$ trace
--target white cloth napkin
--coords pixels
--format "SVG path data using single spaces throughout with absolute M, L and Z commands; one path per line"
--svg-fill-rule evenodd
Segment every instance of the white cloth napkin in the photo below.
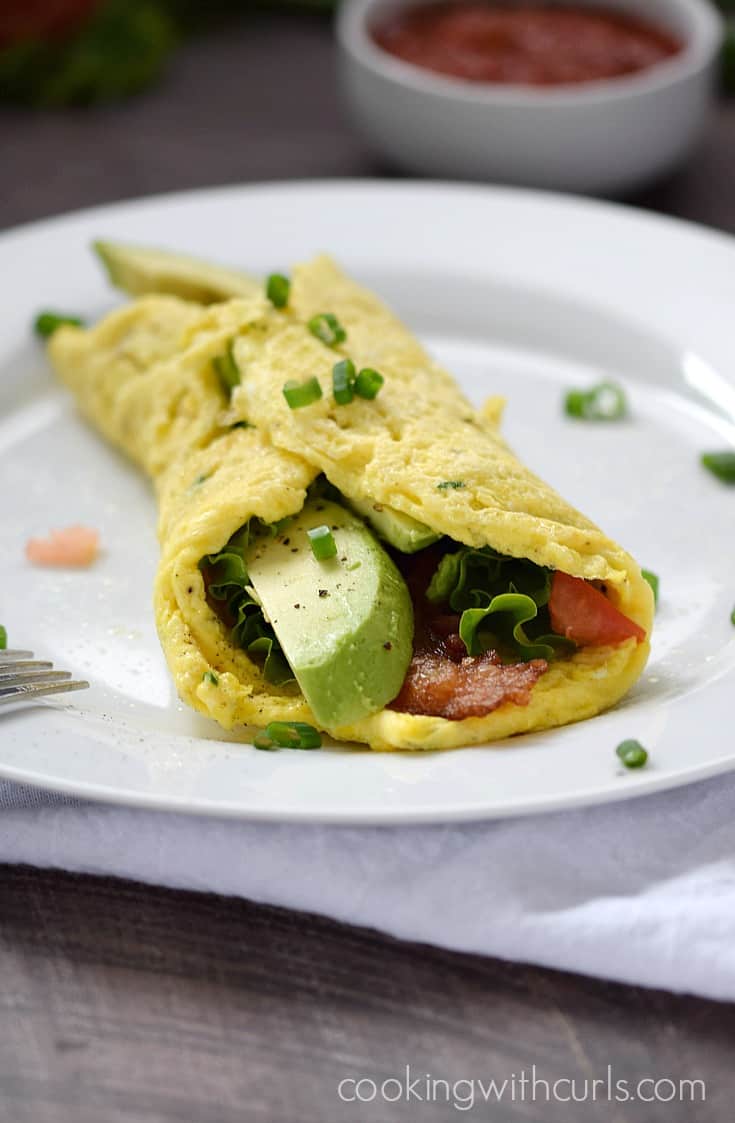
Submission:
M 397 937 L 550 966 L 623 981 L 735 1000 L 735 776 L 727 776 L 668 793 L 594 808 L 496 822 L 432 827 L 362 828 L 253 824 L 124 809 L 71 800 L 0 781 L 0 861 L 118 876 L 156 884 L 246 897 L 256 901 L 321 913 L 349 923 L 374 927 Z

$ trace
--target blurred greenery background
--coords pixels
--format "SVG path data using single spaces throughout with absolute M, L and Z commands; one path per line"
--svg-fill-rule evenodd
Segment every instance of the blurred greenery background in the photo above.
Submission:
M 161 75 L 171 54 L 184 39 L 231 19 L 243 18 L 265 8 L 330 13 L 337 0 L 143 0 L 0 0 L 0 102 L 45 106 L 83 105 L 119 99 L 144 89 Z M 723 83 L 726 89 L 735 93 L 735 0 L 718 0 L 728 22 L 728 34 L 723 55 Z

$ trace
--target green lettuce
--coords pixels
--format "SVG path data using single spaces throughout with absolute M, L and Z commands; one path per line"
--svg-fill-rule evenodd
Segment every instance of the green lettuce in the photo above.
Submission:
M 528 561 L 501 554 L 488 547 L 478 549 L 463 547 L 442 557 L 428 587 L 427 598 L 432 603 L 449 605 L 453 611 L 460 613 L 459 633 L 469 655 L 477 655 L 497 646 L 524 662 L 540 657 L 549 661 L 575 649 L 574 642 L 551 632 L 547 605 L 550 597 L 552 571 Z
M 229 620 L 234 621 L 231 633 L 233 642 L 262 663 L 265 679 L 277 686 L 294 680 L 294 675 L 284 656 L 274 630 L 268 622 L 250 584 L 244 556 L 254 533 L 279 533 L 285 520 L 273 525 L 264 524 L 259 520 L 251 520 L 255 525 L 247 524 L 216 554 L 207 555 L 199 564 L 206 576 L 209 594 L 213 599 L 226 603 Z

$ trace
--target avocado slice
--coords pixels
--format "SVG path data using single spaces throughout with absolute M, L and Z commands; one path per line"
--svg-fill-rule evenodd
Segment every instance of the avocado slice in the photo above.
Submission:
M 113 285 L 134 296 L 153 293 L 174 295 L 184 299 L 207 304 L 238 297 L 246 297 L 263 290 L 260 282 L 244 273 L 172 252 L 107 241 L 94 241 L 93 248 L 100 259 Z
M 400 552 L 408 554 L 412 554 L 437 542 L 443 536 L 433 531 L 430 527 L 395 509 L 382 504 L 375 504 L 368 500 L 349 499 L 349 503 L 353 510 L 370 524 L 379 536 Z
M 413 611 L 408 589 L 395 565 L 364 523 L 349 511 L 330 501 L 314 498 L 275 536 L 259 536 L 252 541 L 245 558 L 249 579 L 298 682 L 319 724 L 336 729 L 380 710 L 399 693 L 412 655 Z M 337 556 L 325 561 L 316 560 L 306 531 L 324 525 L 329 527 L 337 547 Z

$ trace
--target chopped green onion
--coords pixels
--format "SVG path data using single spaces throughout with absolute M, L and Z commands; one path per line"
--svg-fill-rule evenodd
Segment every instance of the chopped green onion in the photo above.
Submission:
M 0 650 L 5 650 L 7 647 L 7 631 L 4 626 L 0 625 Z
M 283 308 L 288 304 L 291 283 L 289 278 L 283 274 L 273 273 L 268 276 L 266 284 L 266 293 L 267 297 L 276 308 Z
M 241 379 L 240 372 L 233 354 L 234 340 L 230 340 L 224 354 L 216 357 L 212 360 L 213 367 L 219 379 L 222 389 L 227 396 L 231 395 L 233 390 L 240 384 Z
M 39 314 L 34 321 L 34 329 L 37 335 L 43 338 L 49 338 L 61 325 L 69 325 L 79 327 L 84 327 L 84 321 L 78 317 L 47 311 Z
M 570 417 L 583 420 L 600 421 L 609 421 L 618 420 L 626 416 L 627 404 L 623 389 L 612 382 L 603 382 L 587 390 L 572 390 L 567 393 L 564 400 L 565 413 Z
M 730 620 L 733 626 L 735 626 L 735 608 L 734 606 L 730 616 Z M 2 647 L 2 645 L 0 642 L 0 647 Z
M 347 337 L 346 331 L 332 313 L 321 313 L 312 317 L 307 324 L 309 330 L 315 337 L 328 346 L 333 347 L 345 341 Z
M 333 394 L 336 404 L 348 404 L 353 401 L 356 373 L 354 363 L 348 359 L 344 359 L 335 364 L 333 368 Z
M 217 674 L 213 670 L 209 670 L 203 673 L 203 681 L 207 682 L 216 687 L 219 683 L 219 678 Z
M 617 746 L 616 753 L 626 768 L 630 769 L 643 767 L 646 763 L 648 759 L 648 753 L 638 741 L 633 739 L 626 739 Z
M 655 604 L 657 607 L 659 595 L 659 577 L 654 573 L 643 568 L 641 572 L 644 579 L 650 586 L 653 592 Z
M 702 454 L 701 459 L 702 464 L 714 475 L 723 482 L 729 484 L 735 484 L 735 451 L 728 450 L 719 452 L 711 452 Z
M 374 399 L 377 395 L 384 383 L 384 378 L 378 371 L 371 368 L 362 368 L 358 374 L 356 379 L 354 388 L 356 393 L 362 398 L 370 400 Z
M 294 409 L 303 408 L 322 398 L 322 391 L 318 379 L 314 376 L 301 383 L 294 380 L 287 381 L 283 387 L 283 394 L 290 408 Z
M 464 481 L 460 480 L 445 480 L 436 485 L 438 490 L 461 489 L 466 486 Z
M 266 736 L 276 745 L 283 748 L 302 749 L 313 749 L 321 747 L 321 736 L 313 726 L 302 722 L 271 722 L 266 729 Z
M 327 560 L 336 556 L 337 552 L 337 547 L 333 536 L 328 526 L 322 525 L 307 531 L 307 535 L 309 539 L 314 557 L 319 561 Z
M 275 751 L 277 747 L 267 734 L 265 731 L 259 731 L 255 736 L 253 740 L 253 744 L 256 749 L 267 751 Z

